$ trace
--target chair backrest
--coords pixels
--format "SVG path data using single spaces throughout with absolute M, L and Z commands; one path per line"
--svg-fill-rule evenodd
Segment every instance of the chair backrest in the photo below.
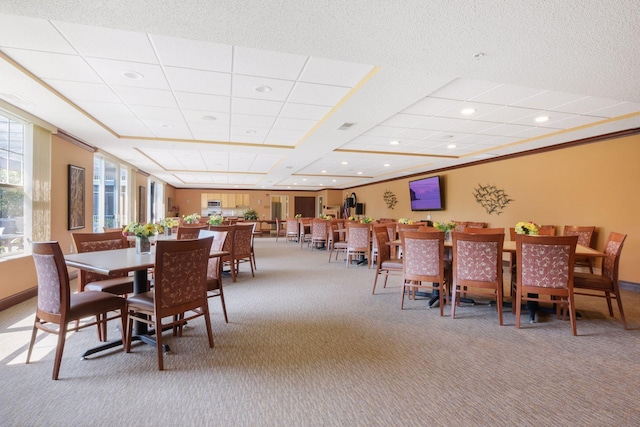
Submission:
M 298 219 L 294 218 L 290 218 L 286 220 L 286 234 L 290 236 L 297 236 L 299 228 L 298 227 Z
M 221 277 L 219 273 L 220 269 L 221 257 L 210 257 L 208 261 L 207 274 L 208 284 L 207 289 L 210 291 L 222 288 L 221 287 Z M 199 238 L 208 237 L 213 237 L 213 241 L 211 245 L 211 251 L 222 251 L 227 239 L 228 233 L 227 231 L 221 231 L 201 230 Z
M 503 233 L 471 233 L 453 232 L 453 270 L 456 281 L 456 285 L 463 286 L 465 281 L 492 282 L 502 283 L 502 257 L 504 238 L 504 230 L 500 229 Z
M 126 236 L 122 235 L 122 230 L 99 233 L 72 233 L 72 238 L 76 252 L 80 253 L 128 248 L 129 246 Z M 96 281 L 103 280 L 109 277 L 123 277 L 125 273 L 108 276 L 84 270 L 80 270 L 78 276 L 78 290 L 83 291 L 86 284 Z
M 124 228 L 125 227 L 117 227 L 113 228 L 103 227 L 103 232 L 112 232 L 116 231 L 122 233 Z
M 559 288 L 572 289 L 575 252 L 578 236 L 547 236 L 523 235 L 517 234 L 516 239 L 517 279 L 519 286 L 546 288 Z
M 390 240 L 388 230 L 388 228 L 384 225 L 373 226 L 373 235 L 378 249 L 377 262 L 379 267 L 385 261 L 391 259 L 391 248 L 388 243 Z M 395 233 L 395 227 L 394 230 Z
M 315 240 L 324 240 L 327 236 L 327 232 L 328 220 L 317 218 L 312 219 L 312 238 Z
M 236 225 L 217 225 L 219 226 L 210 225 L 209 230 L 216 232 L 225 232 L 227 233 L 223 246 L 222 250 L 230 253 L 230 255 L 223 258 L 226 260 L 233 256 L 235 245 L 234 237 Z
M 404 281 L 412 280 L 439 283 L 444 283 L 444 232 L 440 231 L 432 232 L 408 231 L 402 231 L 400 235 L 403 251 L 403 273 Z
M 578 244 L 588 247 L 592 247 L 593 237 L 595 230 L 595 226 L 573 226 L 565 225 L 563 231 L 563 235 L 567 236 L 574 235 L 578 235 Z
M 556 234 L 556 229 L 554 225 L 541 225 L 540 227 L 539 225 L 538 235 L 545 236 L 555 236 Z
M 210 249 L 213 241 L 212 236 L 203 239 L 187 240 L 161 240 L 156 243 L 155 274 L 155 287 L 154 285 L 156 316 L 164 317 L 163 313 L 172 314 L 179 310 L 186 311 L 194 307 L 200 307 L 203 300 L 206 300 L 207 282 L 207 269 Z
M 205 230 L 210 227 L 206 224 L 198 224 L 194 225 L 180 225 L 177 230 L 177 235 L 176 240 L 186 240 L 197 239 L 199 234 L 199 230 Z
M 625 240 L 627 236 L 626 234 L 611 232 L 606 242 L 604 251 L 605 255 L 602 266 L 602 274 L 612 280 L 613 283 L 617 283 L 618 279 L 619 262 L 622 249 Z
M 347 222 L 347 245 L 349 250 L 356 251 L 369 251 L 370 247 L 370 228 L 369 224 L 363 224 L 351 222 Z
M 38 285 L 38 292 L 37 305 L 39 312 L 39 316 L 46 321 L 57 321 L 59 324 L 59 319 L 64 318 L 69 308 L 70 298 L 69 278 L 63 255 L 58 242 L 32 242 L 32 255 L 36 270 Z M 43 314 L 47 313 L 50 317 Z
M 405 231 L 418 231 L 421 226 L 424 226 L 420 224 L 407 224 L 397 223 L 396 228 L 397 226 L 397 233 L 400 234 L 400 232 Z
M 482 234 L 502 234 L 504 239 L 504 228 L 484 228 L 472 227 L 466 226 L 468 227 L 465 227 L 463 232 L 465 233 Z
M 253 224 L 247 224 L 237 223 L 235 226 L 233 252 L 234 258 L 243 258 L 251 256 L 251 245 L 253 228 Z

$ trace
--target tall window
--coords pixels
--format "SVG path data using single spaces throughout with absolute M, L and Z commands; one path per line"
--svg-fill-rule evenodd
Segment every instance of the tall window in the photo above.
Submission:
M 130 198 L 129 187 L 129 172 L 128 168 L 103 157 L 96 155 L 94 159 L 93 190 L 94 194 L 93 203 L 93 232 L 100 232 L 105 228 L 117 228 L 125 226 L 129 217 L 129 202 Z
M 25 174 L 24 170 L 25 142 L 25 125 L 4 116 L 0 115 L 0 257 L 21 254 L 24 250 L 24 222 L 25 204 L 24 182 Z

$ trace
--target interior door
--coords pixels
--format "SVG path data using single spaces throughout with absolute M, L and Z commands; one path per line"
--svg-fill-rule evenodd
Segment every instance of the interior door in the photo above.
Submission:
M 315 217 L 315 197 L 300 197 L 296 196 L 294 199 L 294 214 L 302 214 L 303 217 Z

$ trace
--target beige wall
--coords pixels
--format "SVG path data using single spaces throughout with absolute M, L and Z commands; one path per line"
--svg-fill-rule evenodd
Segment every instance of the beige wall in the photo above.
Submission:
M 593 225 L 597 227 L 597 248 L 602 249 L 609 232 L 614 231 L 628 234 L 621 258 L 620 279 L 640 284 L 640 217 L 640 193 L 637 188 L 640 183 L 640 136 L 633 136 L 501 161 L 443 172 L 445 188 L 445 210 L 430 212 L 433 221 L 464 220 L 487 222 L 492 227 L 513 227 L 518 221 L 531 220 L 539 224 L 554 224 L 561 235 L 563 225 Z M 428 212 L 410 212 L 408 182 L 418 177 L 407 179 L 355 188 L 343 191 L 344 196 L 356 192 L 358 202 L 366 203 L 366 214 L 375 218 L 384 217 L 408 217 L 414 220 L 426 220 Z M 500 215 L 489 214 L 474 200 L 474 188 L 479 185 L 494 185 L 506 192 L 513 200 Z M 399 200 L 394 210 L 388 209 L 382 198 L 386 189 L 394 192 Z

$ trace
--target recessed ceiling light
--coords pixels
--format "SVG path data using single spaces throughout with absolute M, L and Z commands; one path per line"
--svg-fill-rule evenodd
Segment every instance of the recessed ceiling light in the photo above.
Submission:
M 175 126 L 168 124 L 164 123 L 166 124 L 162 124 L 161 127 L 166 128 L 172 128 Z
M 344 165 L 348 165 L 348 162 L 346 161 L 342 161 L 341 164 Z
M 126 71 L 122 72 L 122 74 L 123 77 L 134 80 L 140 80 L 144 79 L 144 76 L 140 73 L 133 71 Z
M 384 167 L 388 167 L 391 165 L 388 163 L 383 164 Z
M 302 180 L 306 182 L 308 180 L 306 178 L 302 178 L 304 179 Z
M 456 144 L 448 144 L 447 147 L 449 149 L 454 149 L 456 148 Z
M 390 140 L 390 145 L 399 145 L 400 143 L 400 141 L 396 140 L 392 140 L 391 142 Z
M 333 179 L 332 182 L 337 182 L 337 180 L 335 179 Z
M 214 121 L 218 119 L 214 116 L 210 115 L 206 115 L 201 117 L 201 120 L 208 121 Z
M 453 135 L 447 134 L 449 135 L 444 135 L 440 138 L 445 139 L 449 139 L 453 138 Z
M 360 171 L 356 173 L 359 175 L 362 175 L 364 173 Z
M 292 187 L 288 186 L 287 185 L 287 189 L 290 189 Z
M 257 131 L 253 130 L 248 130 L 244 133 L 252 135 L 257 134 Z
M 549 116 L 539 116 L 535 118 L 535 122 L 540 123 L 541 123 L 545 122 L 549 120 Z
M 263 93 L 268 93 L 272 91 L 272 88 L 268 86 L 257 86 L 253 88 L 256 92 Z
M 328 172 L 326 170 L 322 170 L 321 173 L 323 173 L 323 174 Z
M 476 110 L 473 108 L 469 107 L 461 110 L 461 114 L 466 115 L 470 115 L 474 113 L 475 113 Z

